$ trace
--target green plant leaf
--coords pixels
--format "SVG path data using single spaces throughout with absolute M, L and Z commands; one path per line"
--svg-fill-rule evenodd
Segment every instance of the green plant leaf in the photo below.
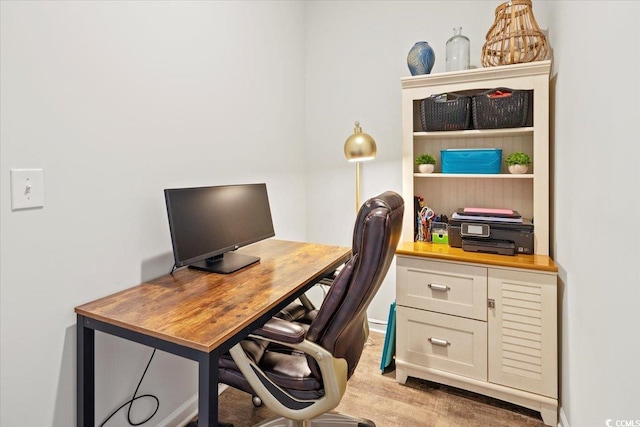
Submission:
M 531 159 L 526 153 L 520 152 L 515 152 L 510 154 L 510 155 L 506 157 L 505 161 L 507 165 L 530 165 L 531 163 Z
M 434 156 L 430 154 L 424 153 L 425 154 L 421 154 L 415 159 L 416 164 L 435 164 L 436 160 Z

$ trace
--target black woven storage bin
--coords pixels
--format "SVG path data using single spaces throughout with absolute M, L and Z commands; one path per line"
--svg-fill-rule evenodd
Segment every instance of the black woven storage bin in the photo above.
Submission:
M 513 90 L 506 88 L 497 88 L 473 96 L 472 105 L 473 126 L 477 129 L 492 129 L 522 127 L 526 125 L 529 103 L 529 91 L 523 90 Z M 508 94 L 500 97 L 490 97 L 491 94 Z
M 471 97 L 452 93 L 444 93 L 446 94 L 433 95 L 420 101 L 420 113 L 422 126 L 425 131 L 451 131 L 468 129 L 471 121 Z

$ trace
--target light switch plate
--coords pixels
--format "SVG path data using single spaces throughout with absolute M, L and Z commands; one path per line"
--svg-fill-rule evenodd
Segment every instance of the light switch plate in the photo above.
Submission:
M 42 169 L 10 169 L 11 182 L 12 210 L 36 208 L 42 208 L 44 204 L 44 191 L 43 186 L 44 182 Z

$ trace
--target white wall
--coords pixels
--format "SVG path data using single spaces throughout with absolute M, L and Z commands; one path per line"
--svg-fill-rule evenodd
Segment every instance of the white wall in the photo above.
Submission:
M 173 262 L 162 189 L 172 187 L 267 181 L 278 238 L 305 240 L 305 179 L 301 162 L 304 144 L 304 71 L 303 4 L 287 2 L 0 2 L 1 11 L 1 116 L 1 398 L 1 426 L 75 426 L 75 306 L 168 272 Z M 97 360 L 96 413 L 98 421 L 132 394 L 152 350 L 135 344 L 97 334 Z M 157 394 L 161 407 L 150 426 L 164 419 L 196 393 L 196 364 L 165 354 L 157 355 L 140 390 Z M 9 168 L 44 168 L 45 207 L 34 211 L 10 211 Z M 132 416 L 138 421 L 147 415 L 152 405 L 142 402 Z M 126 425 L 123 412 L 107 425 Z
M 561 402 L 570 427 L 603 426 L 606 420 L 640 420 L 640 322 L 638 316 L 640 304 L 640 229 L 632 225 L 640 208 L 640 169 L 626 161 L 640 156 L 637 131 L 640 114 L 640 3 L 636 2 L 555 2 L 550 17 L 550 35 L 555 57 L 554 67 L 555 85 L 553 128 L 554 209 L 555 237 L 553 241 L 554 257 L 560 268 L 561 352 Z

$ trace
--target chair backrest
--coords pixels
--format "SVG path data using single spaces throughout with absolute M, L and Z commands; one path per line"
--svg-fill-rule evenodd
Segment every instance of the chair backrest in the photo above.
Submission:
M 352 247 L 352 256 L 335 279 L 307 333 L 306 339 L 315 342 L 332 353 L 334 357 L 346 359 L 348 366 L 348 377 L 350 377 L 358 363 L 367 339 L 367 330 L 364 326 L 367 316 L 367 309 L 386 275 L 394 255 L 401 234 L 404 205 L 402 197 L 394 192 L 388 191 L 368 200 L 360 209 L 355 223 Z M 317 378 L 321 378 L 319 370 L 313 359 L 308 358 L 311 371 Z

